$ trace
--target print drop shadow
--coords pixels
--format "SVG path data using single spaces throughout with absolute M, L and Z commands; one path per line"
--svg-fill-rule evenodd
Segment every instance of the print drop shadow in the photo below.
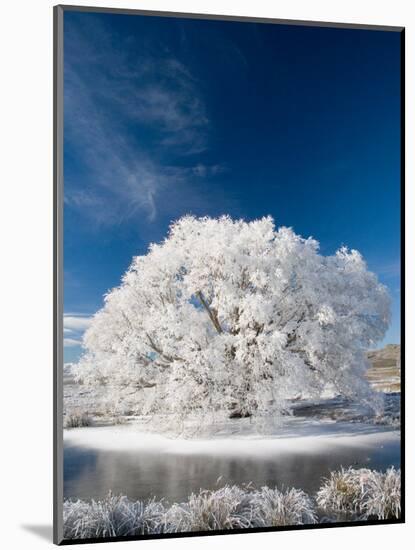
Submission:
M 21 525 L 22 529 L 23 529 L 38 536 L 38 537 L 48 541 L 48 542 L 52 542 L 53 538 L 53 528 L 51 524 L 49 525 L 41 524 L 39 525 Z

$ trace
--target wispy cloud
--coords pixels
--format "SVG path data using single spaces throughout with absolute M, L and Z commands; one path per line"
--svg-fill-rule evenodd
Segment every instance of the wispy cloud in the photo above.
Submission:
M 222 165 L 218 164 L 210 165 L 200 164 L 195 165 L 197 166 L 192 167 L 192 173 L 200 177 L 205 177 L 212 176 L 226 172 L 226 167 Z
M 64 315 L 64 329 L 68 330 L 76 331 L 85 330 L 91 325 L 92 317 L 80 316 L 74 316 Z
M 93 28 L 80 25 L 65 31 L 65 144 L 74 149 L 82 160 L 88 175 L 88 188 L 80 184 L 73 177 L 65 182 L 65 204 L 84 212 L 98 224 L 116 224 L 144 212 L 149 220 L 155 220 L 158 210 L 158 203 L 165 189 L 173 186 L 188 176 L 190 169 L 176 166 L 174 171 L 164 160 L 165 155 L 185 158 L 205 150 L 209 123 L 204 103 L 198 90 L 197 82 L 186 66 L 163 50 L 143 51 L 139 57 L 131 58 L 131 45 L 135 40 L 133 36 L 116 37 L 98 20 L 94 20 Z M 215 168 L 205 170 L 196 164 L 192 175 L 198 177 L 215 174 Z
M 64 338 L 64 347 L 72 347 L 79 346 L 82 344 L 81 340 L 74 339 L 70 338 Z
M 87 315 L 83 314 L 72 313 L 68 314 L 64 314 L 64 318 L 63 322 L 64 328 L 64 335 L 70 334 L 70 337 L 64 337 L 64 347 L 70 347 L 81 346 L 83 334 L 90 325 L 92 320 L 92 316 Z

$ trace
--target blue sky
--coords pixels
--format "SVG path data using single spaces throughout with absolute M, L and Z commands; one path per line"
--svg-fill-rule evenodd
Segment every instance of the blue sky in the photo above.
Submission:
M 163 239 L 171 221 L 187 213 L 252 219 L 271 214 L 278 225 L 292 226 L 297 233 L 319 239 L 322 254 L 330 254 L 343 244 L 360 251 L 380 280 L 389 287 L 393 302 L 393 323 L 383 343 L 399 343 L 400 229 L 400 37 L 398 32 L 359 30 L 73 12 L 64 13 L 64 257 L 65 361 L 76 360 L 80 352 L 79 342 L 92 314 L 103 304 L 103 294 L 118 284 L 133 255 L 146 253 L 149 243 Z

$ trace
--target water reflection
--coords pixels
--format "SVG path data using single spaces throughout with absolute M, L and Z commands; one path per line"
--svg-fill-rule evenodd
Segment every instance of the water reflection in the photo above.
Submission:
M 214 489 L 227 484 L 243 484 L 251 482 L 255 485 L 284 486 L 301 488 L 310 493 L 318 489 L 322 477 L 327 476 L 330 470 L 338 469 L 342 466 L 365 467 L 383 470 L 391 466 L 400 467 L 400 444 L 397 439 L 383 444 L 376 448 L 358 447 L 335 449 L 331 448 L 327 453 L 312 454 L 299 451 L 272 456 L 268 455 L 262 458 L 196 454 L 172 454 L 157 452 L 135 452 L 89 449 L 67 446 L 64 455 L 64 496 L 73 498 L 96 499 L 104 497 L 110 490 L 116 494 L 127 494 L 131 499 L 164 498 L 170 502 L 185 500 L 191 492 L 197 491 L 201 488 Z

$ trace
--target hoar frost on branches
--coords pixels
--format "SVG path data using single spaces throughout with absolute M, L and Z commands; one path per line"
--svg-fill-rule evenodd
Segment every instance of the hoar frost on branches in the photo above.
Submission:
M 158 413 L 188 417 L 196 413 L 222 414 L 229 417 L 275 417 L 287 410 L 287 399 L 306 395 L 317 397 L 328 388 L 347 397 L 368 401 L 373 395 L 364 376 L 367 366 L 364 350 L 383 338 L 389 322 L 389 299 L 386 289 L 368 269 L 358 251 L 342 248 L 332 256 L 321 256 L 317 240 L 302 238 L 285 226 L 276 230 L 271 216 L 250 222 L 223 217 L 217 219 L 186 216 L 171 225 L 167 238 L 160 244 L 151 244 L 148 254 L 134 258 L 120 285 L 106 295 L 104 307 L 97 313 L 84 337 L 85 352 L 76 369 L 78 378 L 86 384 L 107 384 L 110 393 L 127 387 L 143 414 Z

